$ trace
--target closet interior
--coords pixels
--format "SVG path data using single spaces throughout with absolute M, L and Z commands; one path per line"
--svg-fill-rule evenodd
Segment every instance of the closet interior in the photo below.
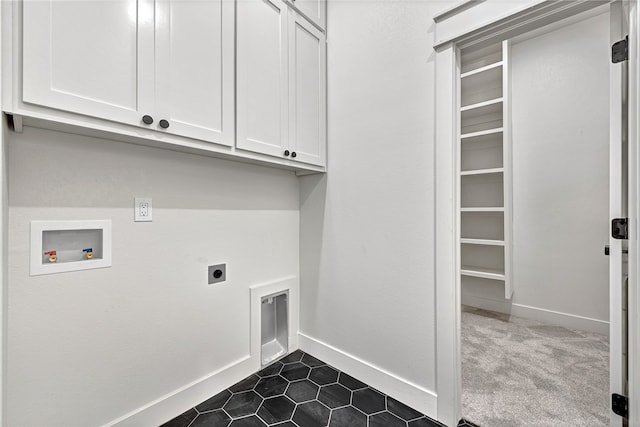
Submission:
M 464 48 L 459 52 L 458 99 L 458 274 L 462 307 L 461 314 L 462 403 L 464 417 L 475 424 L 499 427 L 526 424 L 536 425 L 609 426 L 610 363 L 609 260 L 602 250 L 609 240 L 610 169 L 609 129 L 610 125 L 610 17 L 606 6 L 491 45 L 482 44 Z M 527 402 L 545 402 L 532 406 Z
M 509 299 L 512 294 L 510 238 L 511 234 L 511 144 L 509 126 L 509 41 L 461 53 L 459 144 L 459 193 L 460 279 L 463 286 L 472 284 L 479 279 L 496 281 L 504 284 L 504 298 Z

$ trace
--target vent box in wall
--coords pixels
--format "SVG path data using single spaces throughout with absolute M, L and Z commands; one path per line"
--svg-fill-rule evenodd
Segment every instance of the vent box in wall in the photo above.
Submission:
M 256 367 L 265 366 L 278 359 L 288 354 L 290 350 L 298 349 L 298 342 L 297 335 L 299 330 L 298 295 L 298 279 L 294 276 L 290 276 L 256 285 L 250 286 L 251 336 L 251 357 L 256 359 Z
M 30 276 L 100 268 L 111 267 L 111 253 L 112 241 L 110 220 L 81 220 L 79 221 L 31 221 Z
M 261 302 L 261 365 L 264 366 L 283 356 L 288 353 L 288 291 L 277 295 L 262 297 Z

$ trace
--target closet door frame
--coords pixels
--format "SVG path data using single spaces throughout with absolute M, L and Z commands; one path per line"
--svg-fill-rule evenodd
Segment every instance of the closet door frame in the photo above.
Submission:
M 469 46 L 480 47 L 499 42 L 607 3 L 578 0 L 562 2 L 531 1 L 526 7 L 513 11 L 499 11 L 485 3 L 474 3 L 465 8 L 453 9 L 435 17 L 437 42 L 434 46 L 436 53 L 436 112 L 435 153 L 436 175 L 435 238 L 436 270 L 435 274 L 436 346 L 437 420 L 449 426 L 456 426 L 462 414 L 461 396 L 462 392 L 460 340 L 461 314 L 461 297 L 459 271 L 460 256 L 458 242 L 460 235 L 457 201 L 458 115 L 459 103 L 460 50 Z M 630 235 L 629 246 L 629 391 L 630 425 L 640 424 L 640 369 L 636 368 L 640 361 L 640 292 L 638 282 L 638 266 L 640 262 L 640 245 L 636 236 L 637 228 L 636 218 L 640 212 L 640 199 L 629 200 Z M 637 27 L 640 17 L 637 0 L 629 0 L 629 115 L 630 197 L 634 196 L 640 187 L 640 178 L 637 172 L 640 168 L 639 129 L 640 115 L 640 69 L 638 65 L 640 38 Z M 465 23 L 465 16 L 473 16 L 457 35 L 439 40 L 439 25 L 445 30 L 451 25 L 450 19 Z M 612 418 L 612 427 L 620 422 Z M 484 22 L 480 27 L 476 22 Z
M 629 407 L 629 425 L 637 425 L 640 421 L 640 290 L 638 269 L 640 265 L 640 242 L 638 238 L 638 219 L 640 212 L 640 199 L 637 195 L 640 189 L 640 67 L 638 63 L 640 59 L 640 32 L 638 28 L 640 24 L 640 7 L 637 0 L 629 0 L 628 5 L 629 28 L 628 75 L 628 101 L 629 107 L 628 126 L 629 164 L 629 210 L 628 214 L 631 221 L 629 247 L 628 321 L 629 351 L 628 355 Z

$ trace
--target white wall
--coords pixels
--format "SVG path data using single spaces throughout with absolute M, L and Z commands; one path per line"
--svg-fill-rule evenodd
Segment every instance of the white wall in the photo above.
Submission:
M 8 357 L 8 421 L 9 426 L 85 426 L 105 424 L 199 381 L 248 356 L 250 343 L 249 286 L 298 273 L 299 217 L 299 184 L 291 172 L 25 127 L 24 134 L 10 134 L 9 148 L 10 180 L 9 218 Z M 29 220 L 108 219 L 113 220 L 113 264 L 111 268 L 33 277 L 29 276 Z M 222 382 L 214 382 L 165 409 L 165 419 L 155 419 L 158 424 L 219 391 L 257 368 L 254 364 Z M 153 223 L 133 223 L 133 196 L 153 196 Z M 207 265 L 226 261 L 228 280 L 223 285 L 206 285 Z
M 602 251 L 608 241 L 609 223 L 608 207 L 609 69 L 609 14 L 605 13 L 513 44 L 511 51 L 513 148 L 513 249 L 514 293 L 511 307 L 501 296 L 502 287 L 487 281 L 474 288 L 463 288 L 463 302 L 491 307 L 527 317 L 536 317 L 603 332 L 608 330 L 608 260 Z M 558 312 L 568 316 L 544 312 Z M 592 322 L 579 317 L 597 320 Z
M 301 347 L 309 349 L 349 373 L 367 375 L 363 380 L 435 417 L 435 390 L 434 225 L 433 60 L 430 4 L 423 2 L 355 2 L 329 1 L 328 6 L 328 175 L 304 177 L 301 184 L 301 327 Z

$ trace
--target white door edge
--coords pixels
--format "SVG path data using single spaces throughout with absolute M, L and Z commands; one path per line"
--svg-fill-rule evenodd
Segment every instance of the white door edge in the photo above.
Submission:
M 640 115 L 640 97 L 638 93 L 640 89 L 640 67 L 638 63 L 640 56 L 639 52 L 640 38 L 638 27 L 640 20 L 640 13 L 637 0 L 628 0 L 629 12 L 629 67 L 628 71 L 629 81 L 628 99 L 629 109 L 628 121 L 629 167 L 629 217 L 630 221 L 629 240 L 628 326 L 629 344 L 628 356 L 629 376 L 628 392 L 629 400 L 629 425 L 633 427 L 640 426 L 640 365 L 640 313 L 640 292 L 638 270 L 640 263 L 640 245 L 638 237 L 638 214 L 640 210 L 638 194 L 639 189 L 640 151 L 639 147 L 640 137 L 639 131 Z
M 623 285 L 625 273 L 623 269 L 623 240 L 614 239 L 610 235 L 609 240 L 609 295 L 610 315 L 609 334 L 610 354 L 620 355 L 611 358 L 609 363 L 610 389 L 611 393 L 625 394 L 625 381 L 626 369 L 623 362 L 622 354 L 625 339 L 623 335 L 624 328 L 623 323 Z M 609 96 L 610 101 L 609 110 L 610 117 L 609 138 L 609 219 L 626 217 L 622 194 L 623 189 L 622 182 L 623 177 L 622 164 L 623 160 L 622 143 L 623 134 L 622 107 L 623 64 L 616 64 L 610 63 Z M 620 0 L 610 4 L 610 44 L 623 38 L 624 28 L 624 12 Z M 618 427 L 622 426 L 622 419 L 610 410 L 610 427 Z

